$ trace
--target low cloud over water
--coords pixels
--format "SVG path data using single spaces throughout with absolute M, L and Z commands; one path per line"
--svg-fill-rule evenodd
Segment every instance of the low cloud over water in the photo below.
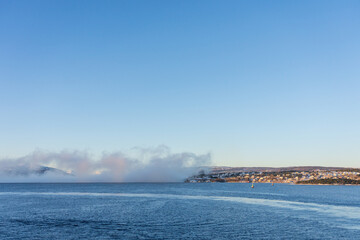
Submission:
M 172 153 L 168 147 L 164 146 L 160 146 L 155 148 L 135 148 L 131 155 L 120 152 L 108 152 L 104 153 L 98 158 L 93 157 L 89 152 L 83 151 L 74 151 L 65 150 L 58 152 L 36 151 L 23 157 L 0 159 L 0 182 L 105 182 L 179 182 L 198 172 L 200 166 L 209 166 L 211 162 L 211 154 L 198 155 L 190 152 Z

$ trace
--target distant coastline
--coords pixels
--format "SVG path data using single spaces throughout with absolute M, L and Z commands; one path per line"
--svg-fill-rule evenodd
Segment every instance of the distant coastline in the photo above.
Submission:
M 311 180 L 299 181 L 295 184 L 308 185 L 360 185 L 360 180 L 349 179 L 345 179 L 341 178 L 342 179 L 335 179 L 327 178 L 325 179 L 317 179 Z
M 238 167 L 234 168 L 230 167 L 212 167 L 208 173 L 201 171 L 197 174 L 185 180 L 185 182 L 190 182 L 194 183 L 199 182 L 229 182 L 252 183 L 286 183 L 304 185 L 360 185 L 360 168 L 323 167 L 315 166 L 299 166 L 297 167 L 271 168 L 263 167 L 244 167 L 242 168 Z

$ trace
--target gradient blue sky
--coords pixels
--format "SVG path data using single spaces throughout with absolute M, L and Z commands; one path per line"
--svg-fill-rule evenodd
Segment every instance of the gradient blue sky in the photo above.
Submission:
M 105 151 L 128 150 L 134 147 L 149 147 L 165 144 L 175 151 L 189 151 L 201 154 L 211 151 L 215 165 L 244 166 L 281 166 L 304 165 L 360 166 L 360 1 L 140 1 L 34 1 L 0 1 L 0 157 L 15 157 L 25 155 L 37 149 L 52 151 L 67 149 L 87 150 L 95 154 Z

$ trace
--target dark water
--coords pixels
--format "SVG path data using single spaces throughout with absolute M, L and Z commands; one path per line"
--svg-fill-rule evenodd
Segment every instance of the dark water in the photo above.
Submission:
M 273 186 L 269 184 L 257 184 L 253 190 L 249 184 L 216 183 L 202 184 L 172 183 L 168 184 L 0 184 L 0 239 L 360 239 L 360 186 L 301 186 L 280 184 Z

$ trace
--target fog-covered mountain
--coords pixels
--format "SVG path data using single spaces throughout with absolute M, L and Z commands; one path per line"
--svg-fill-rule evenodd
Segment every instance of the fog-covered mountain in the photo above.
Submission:
M 5 167 L 7 168 L 0 169 L 0 174 L 4 176 L 24 176 L 35 175 L 40 176 L 48 174 L 56 175 L 61 176 L 69 176 L 73 175 L 71 174 L 59 169 L 45 166 L 38 166 L 20 165 L 16 165 L 18 166 Z

